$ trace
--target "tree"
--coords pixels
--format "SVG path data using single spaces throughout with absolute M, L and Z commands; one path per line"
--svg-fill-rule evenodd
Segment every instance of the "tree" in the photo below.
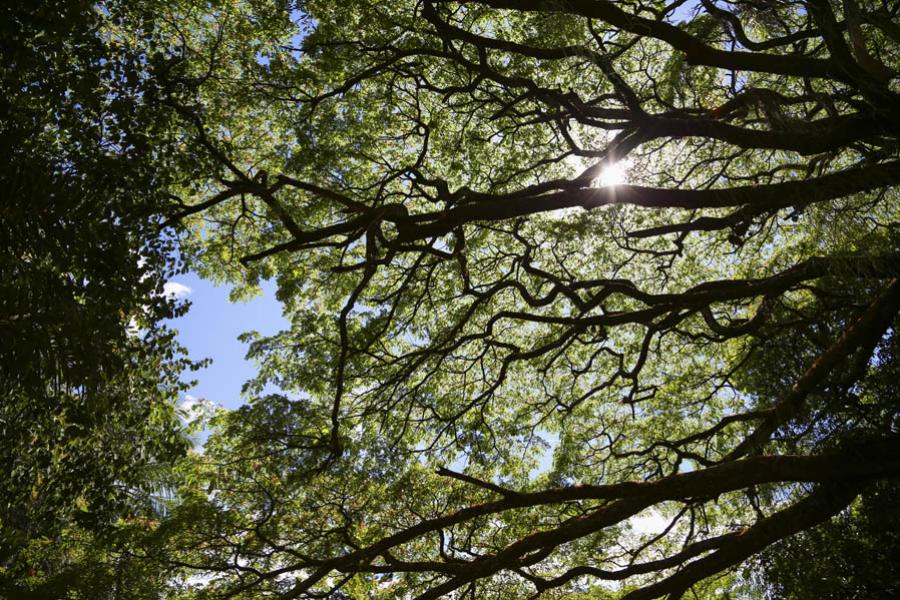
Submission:
M 893 344 L 900 298 L 897 234 L 898 8 L 853 0 L 682 2 L 539 1 L 299 2 L 292 13 L 282 2 L 213 2 L 161 25 L 178 49 L 155 75 L 164 104 L 181 116 L 194 142 L 179 149 L 192 174 L 172 187 L 182 208 L 171 220 L 196 229 L 184 247 L 205 274 L 240 283 L 247 294 L 261 278 L 275 277 L 293 327 L 272 337 L 252 336 L 251 354 L 261 365 L 250 405 L 218 417 L 204 456 L 193 457 L 179 492 L 181 503 L 160 530 L 164 560 L 188 574 L 205 572 L 204 594 L 234 597 L 621 597 L 633 599 L 740 592 L 739 564 L 773 544 L 830 520 L 871 484 L 900 473 L 896 396 L 882 362 L 871 357 Z M 635 518 L 649 514 L 668 523 L 658 535 L 634 532 Z
M 183 110 L 218 163 L 181 215 L 207 231 L 194 247 L 208 269 L 248 283 L 275 275 L 294 326 L 274 336 L 255 339 L 251 353 L 262 364 L 252 404 L 221 418 L 197 475 L 206 486 L 190 494 L 170 525 L 182 564 L 216 574 L 206 588 L 234 597 L 443 597 L 504 598 L 620 595 L 631 600 L 742 588 L 736 567 L 768 546 L 831 519 L 872 482 L 898 474 L 897 403 L 872 352 L 893 340 L 900 298 L 896 228 L 898 100 L 896 8 L 863 2 L 612 3 L 486 0 L 473 2 L 299 3 L 308 33 L 300 46 L 288 40 L 235 66 L 210 56 L 209 85 Z M 669 523 L 658 536 L 629 533 L 633 517 L 651 513 Z M 628 170 L 628 184 L 604 182 L 611 169 Z M 267 383 L 284 393 L 263 395 Z
M 249 282 L 275 275 L 294 327 L 252 344 L 262 368 L 252 404 L 221 418 L 196 474 L 205 486 L 190 493 L 170 524 L 179 564 L 216 574 L 206 588 L 235 597 L 497 597 L 600 597 L 618 590 L 624 598 L 679 597 L 716 575 L 719 589 L 741 589 L 734 568 L 765 547 L 829 520 L 874 481 L 898 474 L 897 401 L 873 352 L 892 341 L 900 294 L 896 233 L 897 51 L 896 9 L 850 1 L 840 7 L 826 2 L 639 4 L 486 0 L 481 2 L 300 3 L 309 31 L 300 48 L 287 41 L 236 66 L 211 56 L 208 84 L 183 111 L 218 164 L 181 215 L 208 228 L 195 247 L 209 270 Z M 669 523 L 657 536 L 629 534 L 632 518 L 649 510 Z M 629 184 L 603 185 L 603 174 L 614 168 L 629 170 Z M 276 384 L 283 394 L 262 395 L 265 384 Z M 535 475 L 550 452 L 553 468 Z
M 174 406 L 184 387 L 179 374 L 189 365 L 164 322 L 186 309 L 164 293 L 164 282 L 182 267 L 173 257 L 175 237 L 161 235 L 161 226 L 173 202 L 165 194 L 174 170 L 165 157 L 175 155 L 174 112 L 160 111 L 153 60 L 143 52 L 154 33 L 139 11 L 130 12 L 118 2 L 5 2 L 0 10 L 0 40 L 4 57 L 0 72 L 0 187 L 4 195 L 0 211 L 0 443 L 0 596 L 20 598 L 124 597 L 129 542 L 158 516 L 158 494 L 169 476 L 166 472 L 189 448 Z

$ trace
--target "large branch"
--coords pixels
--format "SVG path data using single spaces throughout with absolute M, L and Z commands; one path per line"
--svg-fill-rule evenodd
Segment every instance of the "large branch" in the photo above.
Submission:
M 605 485 L 583 485 L 551 489 L 529 493 L 507 493 L 503 499 L 465 508 L 446 516 L 424 520 L 367 547 L 333 559 L 296 564 L 294 570 L 316 566 L 314 573 L 297 584 L 284 598 L 298 598 L 332 571 L 354 572 L 391 549 L 433 532 L 449 528 L 474 519 L 515 509 L 580 500 L 593 500 L 611 502 L 555 528 L 535 533 L 516 542 L 496 554 L 471 561 L 461 574 L 419 598 L 436 598 L 475 579 L 488 576 L 500 570 L 519 566 L 523 557 L 546 547 L 552 548 L 620 522 L 657 502 L 708 497 L 765 483 L 784 482 L 856 482 L 900 474 L 900 439 L 887 439 L 859 445 L 834 454 L 810 457 L 794 456 L 775 456 L 755 457 L 729 462 L 697 471 L 674 475 L 650 482 L 627 482 Z
M 632 489 L 613 492 L 614 496 L 622 499 L 600 508 L 583 517 L 573 519 L 554 529 L 535 533 L 515 542 L 496 554 L 471 561 L 469 568 L 450 580 L 418 596 L 416 600 L 430 600 L 438 598 L 474 580 L 489 576 L 502 570 L 527 566 L 535 555 L 545 557 L 544 552 L 622 521 L 661 500 L 714 495 L 750 486 L 737 484 L 737 480 L 754 471 L 756 466 L 746 461 L 738 461 L 744 463 L 728 465 L 720 473 L 714 467 L 703 472 L 678 475 L 655 482 L 657 496 L 647 490 L 655 484 L 631 484 Z M 747 541 L 732 544 L 686 569 L 689 574 L 682 579 L 694 576 L 697 581 L 751 555 L 772 542 L 800 530 L 833 514 L 845 506 L 856 495 L 853 491 L 838 495 L 839 501 L 828 504 L 822 511 L 809 510 L 809 504 L 818 505 L 820 498 L 814 497 L 807 503 L 800 502 L 794 511 L 787 511 L 761 523 L 749 531 Z M 823 461 L 805 475 L 819 481 L 864 481 L 867 476 L 853 474 L 853 461 L 861 458 L 860 449 L 847 454 L 853 459 L 846 462 L 839 460 L 827 466 Z M 896 474 L 900 463 L 900 446 L 895 446 L 887 454 L 891 474 Z M 769 465 L 776 473 L 783 467 L 776 462 Z M 597 490 L 615 486 L 597 486 Z M 884 474 L 879 465 L 875 470 Z M 674 492 L 676 496 L 666 496 Z
M 755 185 L 703 190 L 653 188 L 634 185 L 622 185 L 597 188 L 583 187 L 529 197 L 510 198 L 483 196 L 476 201 L 458 206 L 442 212 L 404 216 L 395 220 L 399 231 L 398 241 L 404 242 L 445 235 L 461 225 L 474 222 L 507 220 L 538 213 L 578 207 L 589 209 L 618 204 L 627 204 L 650 208 L 673 208 L 696 209 L 746 206 L 758 210 L 775 210 L 792 206 L 831 200 L 900 183 L 900 160 L 885 163 L 852 168 L 809 179 L 764 185 Z
M 845 360 L 856 348 L 882 336 L 894 321 L 900 308 L 900 282 L 894 278 L 887 287 L 869 307 L 864 314 L 845 331 L 815 362 L 785 396 L 773 406 L 757 429 L 743 441 L 727 456 L 726 460 L 737 458 L 757 449 L 765 443 L 776 429 L 793 418 L 802 410 L 806 397 L 839 363 Z
M 438 18 L 431 3 L 427 1 L 423 13 L 445 39 L 460 39 L 482 48 L 489 48 L 512 52 L 543 60 L 557 60 L 579 56 L 598 66 L 611 82 L 628 109 L 597 108 L 580 102 L 574 93 L 559 97 L 559 104 L 573 104 L 575 114 L 601 118 L 631 119 L 646 140 L 668 137 L 704 137 L 721 140 L 745 148 L 792 150 L 807 155 L 835 150 L 879 132 L 881 128 L 878 120 L 861 114 L 845 115 L 823 119 L 793 129 L 772 131 L 743 128 L 713 120 L 700 118 L 675 118 L 649 115 L 644 112 L 635 93 L 615 71 L 608 56 L 582 46 L 571 46 L 556 48 L 544 48 L 478 35 L 451 25 Z
M 753 71 L 801 77 L 813 77 L 843 79 L 846 74 L 829 60 L 795 55 L 781 55 L 751 52 L 721 50 L 710 46 L 675 26 L 663 21 L 651 20 L 628 13 L 607 0 L 467 0 L 472 3 L 482 4 L 495 8 L 537 12 L 565 12 L 603 21 L 622 30 L 636 35 L 647 36 L 664 41 L 675 49 L 685 53 L 688 63 L 737 70 Z
M 878 119 L 860 114 L 850 114 L 825 118 L 779 130 L 754 129 L 736 126 L 716 120 L 700 118 L 648 117 L 636 120 L 640 131 L 647 139 L 698 137 L 720 140 L 741 148 L 765 149 L 794 151 L 802 155 L 810 155 L 839 150 L 855 142 L 878 134 L 884 126 Z
M 796 504 L 752 526 L 711 554 L 689 564 L 674 574 L 658 582 L 626 594 L 622 600 L 649 600 L 667 595 L 671 598 L 679 598 L 692 585 L 725 569 L 738 564 L 773 543 L 823 522 L 848 506 L 858 493 L 860 487 L 849 485 L 827 485 L 820 488 Z

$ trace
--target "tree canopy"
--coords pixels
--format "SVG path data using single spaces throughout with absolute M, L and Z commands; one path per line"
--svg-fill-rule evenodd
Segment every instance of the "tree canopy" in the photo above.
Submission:
M 0 10 L 0 147 L 2 154 L 0 224 L 0 596 L 58 598 L 89 571 L 96 579 L 111 563 L 86 549 L 94 545 L 108 547 L 117 531 L 130 528 L 150 512 L 166 473 L 189 448 L 173 403 L 185 387 L 177 377 L 188 365 L 164 320 L 184 312 L 164 291 L 165 280 L 179 269 L 173 236 L 163 236 L 161 226 L 171 200 L 165 194 L 171 175 L 161 157 L 177 143 L 172 115 L 161 112 L 153 97 L 160 90 L 142 45 L 116 31 L 153 38 L 152 26 L 119 4 L 107 3 L 103 13 L 91 2 L 5 2 Z
M 193 268 L 250 296 L 263 279 L 274 279 L 291 327 L 272 336 L 246 335 L 260 374 L 246 386 L 248 404 L 216 415 L 202 453 L 191 453 L 172 473 L 173 499 L 140 552 L 167 572 L 171 598 L 661 598 L 784 595 L 801 582 L 791 547 L 820 548 L 847 514 L 864 514 L 900 471 L 896 337 L 900 293 L 898 240 L 900 4 L 865 0 L 533 1 L 223 1 L 141 4 L 145 20 L 122 22 L 126 31 L 142 31 L 139 81 L 153 89 L 134 91 L 159 142 L 133 148 L 137 179 L 157 165 L 167 176 L 136 181 L 135 189 L 163 196 L 138 222 L 161 240 L 175 239 Z M 131 290 L 147 282 L 132 257 L 146 242 L 131 240 Z

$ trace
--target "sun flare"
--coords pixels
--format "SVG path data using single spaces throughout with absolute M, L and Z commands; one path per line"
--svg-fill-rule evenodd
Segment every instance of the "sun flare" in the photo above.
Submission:
M 631 161 L 626 159 L 611 164 L 605 167 L 596 181 L 597 187 L 604 187 L 615 186 L 627 183 L 628 175 L 628 171 L 631 166 Z

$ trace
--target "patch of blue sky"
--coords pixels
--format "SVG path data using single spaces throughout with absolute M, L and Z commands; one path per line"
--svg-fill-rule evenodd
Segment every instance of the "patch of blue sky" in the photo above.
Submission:
M 282 312 L 282 307 L 275 297 L 275 282 L 262 282 L 262 294 L 246 302 L 230 302 L 229 297 L 230 288 L 225 285 L 217 286 L 193 273 L 188 273 L 176 277 L 166 285 L 168 291 L 191 302 L 191 307 L 186 315 L 169 323 L 178 333 L 178 340 L 188 351 L 190 357 L 195 360 L 210 358 L 212 363 L 196 372 L 184 374 L 183 379 L 197 381 L 187 393 L 190 398 L 203 398 L 227 409 L 234 409 L 247 401 L 241 391 L 244 383 L 256 376 L 257 366 L 246 359 L 248 345 L 237 338 L 243 333 L 253 330 L 265 335 L 271 335 L 290 327 Z

